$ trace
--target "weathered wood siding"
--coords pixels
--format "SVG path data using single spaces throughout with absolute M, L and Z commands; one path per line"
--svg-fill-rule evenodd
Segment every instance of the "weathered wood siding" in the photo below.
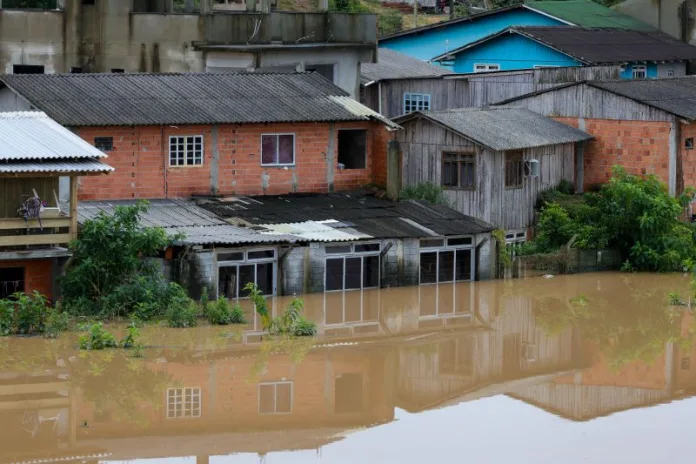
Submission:
M 387 81 L 371 85 L 371 89 L 363 102 L 367 106 L 376 111 L 380 111 L 379 104 L 379 93 L 381 93 L 382 104 L 381 112 L 385 117 L 393 118 L 404 114 L 404 94 L 409 93 L 416 93 L 427 94 L 431 96 L 431 110 L 437 110 L 467 107 L 469 101 L 468 84 L 467 80 L 446 80 L 438 78 L 436 79 L 408 79 Z
M 17 212 L 23 202 L 33 195 L 33 189 L 35 189 L 42 200 L 46 201 L 48 205 L 55 206 L 54 193 L 58 194 L 59 186 L 59 181 L 58 177 L 39 177 L 37 178 L 0 178 L 0 218 L 14 218 L 18 217 Z
M 669 393 L 664 390 L 656 390 L 630 387 L 574 385 L 549 383 L 528 387 L 523 390 L 512 392 L 511 396 L 545 408 L 575 420 L 588 420 L 622 410 L 655 404 L 669 399 Z
M 461 212 L 484 220 L 506 230 L 526 228 L 534 223 L 534 207 L 541 192 L 556 187 L 563 178 L 575 182 L 574 155 L 575 149 L 573 144 L 559 145 L 523 150 L 524 160 L 536 159 L 540 161 L 540 177 L 526 177 L 522 188 L 509 189 L 505 188 L 505 152 L 494 152 L 476 145 L 464 138 L 426 120 L 417 119 L 404 124 L 404 130 L 397 133 L 402 152 L 402 186 L 417 184 L 423 182 L 441 184 L 442 156 L 443 152 L 470 152 L 476 154 L 476 186 L 474 190 L 446 189 L 445 193 L 452 203 L 454 208 Z
M 523 107 L 544 115 L 555 117 L 576 117 L 598 119 L 627 120 L 654 121 L 672 121 L 672 116 L 668 113 L 624 97 L 583 84 L 527 97 L 510 103 L 504 106 Z

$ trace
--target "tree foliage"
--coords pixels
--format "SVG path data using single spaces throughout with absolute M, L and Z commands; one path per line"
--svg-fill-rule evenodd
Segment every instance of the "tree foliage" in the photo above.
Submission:
M 696 254 L 696 243 L 693 226 L 681 220 L 684 210 L 690 199 L 690 191 L 677 198 L 671 197 L 663 184 L 654 176 L 637 176 L 628 174 L 623 168 L 616 167 L 612 178 L 599 192 L 585 195 L 584 203 L 565 208 L 556 201 L 544 205 L 537 226 L 537 238 L 527 248 L 527 252 L 550 252 L 573 240 L 573 246 L 585 249 L 616 248 L 633 269 L 644 271 L 664 271 L 681 270 L 685 262 L 693 261 Z

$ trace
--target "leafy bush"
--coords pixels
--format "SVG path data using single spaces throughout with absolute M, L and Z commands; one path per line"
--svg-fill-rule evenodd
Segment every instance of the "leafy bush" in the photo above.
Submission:
M 270 318 L 268 314 L 268 308 L 265 298 L 254 283 L 249 283 L 245 286 L 245 290 L 249 292 L 252 300 L 255 303 L 257 312 L 262 316 L 263 327 L 272 335 L 281 335 L 312 336 L 316 334 L 316 325 L 312 322 L 305 319 L 301 314 L 304 308 L 303 299 L 295 298 L 281 316 Z
M 15 299 L 14 322 L 15 333 L 25 335 L 40 334 L 44 332 L 46 322 L 50 309 L 48 302 L 46 297 L 35 291 L 32 296 L 24 293 L 17 293 L 14 295 Z
M 167 320 L 169 327 L 176 328 L 184 328 L 195 327 L 197 324 L 198 308 L 195 302 L 187 298 L 175 298 L 170 303 L 166 315 Z
M 60 333 L 67 331 L 70 327 L 71 319 L 70 314 L 61 310 L 58 306 L 49 312 L 45 325 L 44 336 L 48 338 L 57 338 Z
M 572 195 L 575 194 L 575 188 L 574 184 L 570 181 L 566 179 L 562 179 L 559 184 L 557 188 L 558 191 L 562 194 L 568 195 Z
M 401 201 L 408 200 L 424 200 L 436 205 L 448 205 L 449 203 L 441 186 L 427 182 L 423 182 L 418 184 L 405 187 L 400 193 L 399 198 Z
M 14 302 L 8 299 L 0 300 L 0 336 L 6 336 L 12 334 L 14 329 Z
M 102 350 L 108 348 L 117 348 L 118 344 L 113 334 L 104 329 L 102 322 L 97 322 L 85 327 L 87 332 L 78 338 L 78 345 L 80 350 Z
M 243 310 L 239 304 L 235 304 L 232 308 L 230 315 L 230 324 L 246 324 L 247 322 Z
M 127 333 L 125 338 L 120 342 L 120 346 L 125 349 L 134 348 L 136 345 L 140 335 L 139 330 L 136 323 L 131 323 L 127 328 Z
M 246 322 L 242 308 L 237 304 L 231 307 L 230 303 L 225 296 L 221 296 L 217 301 L 209 303 L 206 315 L 210 323 L 214 325 L 245 324 Z
M 312 336 L 316 335 L 317 329 L 315 323 L 304 318 L 305 317 L 300 317 L 295 323 L 292 330 L 293 335 L 298 336 Z

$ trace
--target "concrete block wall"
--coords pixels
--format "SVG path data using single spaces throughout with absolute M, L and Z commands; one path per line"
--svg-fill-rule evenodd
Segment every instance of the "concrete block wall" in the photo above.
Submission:
M 344 123 L 317 123 L 177 126 L 98 127 L 80 128 L 76 131 L 85 140 L 93 144 L 96 137 L 113 137 L 113 150 L 109 152 L 107 162 L 117 170 L 108 176 L 81 178 L 79 192 L 80 200 L 147 198 L 171 198 L 213 193 L 245 195 L 282 194 L 301 192 L 321 193 L 355 189 L 373 182 L 373 165 L 382 163 L 375 160 L 386 157 L 386 143 L 381 136 L 373 136 L 373 132 L 382 130 L 383 126 L 375 122 L 348 122 Z M 369 130 L 365 169 L 338 170 L 338 131 L 342 129 L 364 129 Z M 261 166 L 261 134 L 290 133 L 295 134 L 295 165 L 286 167 Z M 176 135 L 203 135 L 204 164 L 195 166 L 169 166 L 169 137 Z
M 189 250 L 180 257 L 178 280 L 181 285 L 188 291 L 190 296 L 195 299 L 199 298 L 203 287 L 207 287 L 210 298 L 215 298 L 217 294 L 217 265 L 215 257 L 215 252 L 212 250 L 205 250 L 197 251 Z
M 477 280 L 487 280 L 491 279 L 495 276 L 496 256 L 496 243 L 494 238 L 488 234 L 480 234 L 476 236 L 475 240 L 478 250 L 477 257 L 478 255 L 477 270 Z
M 284 295 L 299 295 L 305 293 L 305 282 L 307 275 L 307 266 L 309 255 L 309 247 L 294 247 L 289 252 L 278 265 L 281 275 L 281 280 L 278 293 Z

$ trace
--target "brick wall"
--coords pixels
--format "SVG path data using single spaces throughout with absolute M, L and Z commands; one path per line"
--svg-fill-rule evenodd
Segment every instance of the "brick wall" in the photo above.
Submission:
M 388 143 L 394 136 L 394 132 L 387 131 L 387 127 L 383 126 L 377 128 L 373 133 L 373 145 L 375 148 L 383 151 L 376 154 L 372 159 L 372 168 L 375 184 L 379 186 L 386 187 L 387 179 L 387 149 Z
M 293 192 L 323 192 L 345 190 L 360 187 L 373 181 L 373 166 L 386 163 L 386 142 L 381 124 L 374 122 L 349 122 L 343 123 L 251 124 L 218 126 L 216 135 L 213 126 L 177 126 L 98 127 L 78 129 L 79 136 L 93 144 L 95 137 L 113 137 L 113 147 L 107 162 L 117 170 L 107 177 L 85 177 L 80 180 L 80 198 L 84 200 L 105 199 L 187 197 L 193 194 L 210 194 L 215 188 L 218 193 L 246 195 L 279 194 Z M 338 170 L 338 132 L 342 129 L 368 129 L 366 169 Z M 261 167 L 261 135 L 270 133 L 295 133 L 295 165 L 291 167 Z M 172 167 L 168 165 L 169 137 L 175 135 L 203 135 L 204 161 L 201 166 Z M 327 166 L 329 137 L 333 127 L 334 160 Z M 213 142 L 217 138 L 217 155 L 215 160 Z
M 685 146 L 686 138 L 692 138 L 696 144 L 696 123 L 689 124 L 682 124 L 681 126 L 680 155 L 682 163 L 683 186 L 686 188 L 691 187 L 696 187 L 696 149 L 687 149 Z
M 29 294 L 37 291 L 44 295 L 50 300 L 53 298 L 53 264 L 52 260 L 32 260 L 30 261 L 10 261 L 0 262 L 0 268 L 15 267 L 23 267 L 25 271 L 24 277 L 25 279 L 25 293 Z

